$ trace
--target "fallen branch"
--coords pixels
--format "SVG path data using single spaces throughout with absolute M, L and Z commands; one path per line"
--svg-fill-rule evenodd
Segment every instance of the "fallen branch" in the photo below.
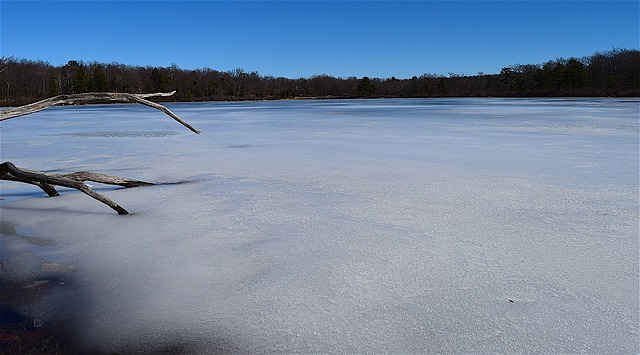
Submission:
M 54 186 L 62 186 L 76 189 L 109 206 L 119 214 L 128 214 L 128 211 L 113 201 L 91 189 L 92 188 L 83 182 L 89 181 L 126 187 L 132 187 L 154 185 L 151 183 L 97 173 L 84 171 L 66 174 L 54 174 L 20 168 L 9 162 L 0 163 L 0 179 L 28 183 L 39 187 L 51 197 L 60 195 Z M 57 96 L 19 107 L 7 109 L 0 111 L 0 121 L 33 113 L 55 106 L 64 105 L 111 101 L 116 102 L 134 102 L 143 104 L 159 110 L 165 113 L 181 124 L 197 134 L 201 132 L 181 119 L 174 113 L 164 106 L 145 99 L 146 97 L 169 96 L 173 95 L 175 91 L 168 93 L 135 94 L 123 93 L 87 93 Z
M 18 107 L 7 109 L 0 111 L 0 121 L 33 113 L 52 107 L 62 105 L 87 104 L 87 103 L 108 101 L 117 102 L 136 102 L 162 111 L 187 128 L 197 134 L 202 133 L 194 128 L 166 107 L 160 104 L 145 99 L 145 98 L 162 96 L 163 97 L 172 96 L 176 91 L 168 93 L 134 94 L 126 93 L 104 93 L 100 92 L 75 94 L 69 95 L 60 95 L 42 100 L 34 103 Z
M 68 174 L 53 174 L 37 171 L 19 168 L 10 162 L 5 162 L 0 165 L 0 179 L 30 183 L 40 187 L 50 196 L 55 196 L 59 195 L 53 186 L 62 186 L 76 189 L 101 202 L 107 205 L 113 209 L 119 214 L 129 214 L 128 211 L 113 201 L 91 189 L 84 181 L 93 181 L 101 183 L 129 187 L 154 185 L 152 183 L 116 177 L 102 174 L 87 172 L 80 172 Z

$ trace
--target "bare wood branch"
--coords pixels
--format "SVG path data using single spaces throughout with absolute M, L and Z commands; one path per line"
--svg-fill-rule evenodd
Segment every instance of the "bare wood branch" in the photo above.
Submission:
M 54 185 L 67 187 L 76 189 L 101 202 L 107 205 L 113 209 L 119 214 L 128 214 L 128 211 L 113 201 L 91 189 L 84 181 L 93 181 L 102 183 L 127 187 L 147 186 L 153 184 L 141 181 L 128 179 L 97 173 L 87 172 L 79 172 L 67 174 L 53 174 L 26 169 L 17 168 L 12 162 L 5 162 L 0 165 L 0 179 L 24 182 L 38 186 L 46 192 L 50 196 L 57 196 L 58 192 L 53 187 Z
M 40 188 L 50 197 L 60 196 L 59 195 L 58 191 L 51 185 L 26 179 L 22 179 L 14 176 L 8 173 L 0 172 L 0 179 L 5 180 L 20 182 L 29 184 L 34 185 Z M 1 170 L 1 165 L 0 168 Z
M 0 121 L 9 119 L 33 113 L 52 107 L 61 105 L 82 104 L 97 102 L 111 101 L 116 102 L 135 102 L 160 110 L 196 134 L 202 133 L 183 120 L 165 106 L 145 99 L 147 98 L 160 96 L 165 97 L 173 95 L 175 91 L 168 93 L 132 94 L 128 93 L 104 93 L 100 92 L 65 95 L 60 95 L 19 107 L 11 108 L 0 111 Z
M 124 187 L 135 187 L 155 185 L 152 183 L 130 179 L 98 173 L 82 171 L 78 172 L 66 174 L 59 174 L 59 176 L 82 182 L 87 181 L 91 181 L 106 184 L 123 186 Z

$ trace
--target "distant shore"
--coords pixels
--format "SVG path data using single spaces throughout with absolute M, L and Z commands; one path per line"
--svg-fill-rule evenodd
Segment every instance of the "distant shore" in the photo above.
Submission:
M 474 75 L 451 73 L 444 75 L 426 73 L 408 78 L 339 77 L 323 74 L 305 78 L 291 78 L 266 76 L 240 69 L 224 72 L 208 68 L 194 70 L 182 69 L 176 65 L 169 67 L 132 66 L 118 63 L 87 63 L 72 59 L 65 65 L 53 66 L 46 62 L 21 59 L 5 58 L 0 63 L 3 76 L 7 81 L 0 85 L 0 106 L 19 106 L 62 94 L 97 92 L 147 93 L 176 91 L 175 96 L 162 100 L 166 102 L 237 101 L 256 100 L 281 100 L 379 98 L 532 97 L 640 97 L 640 50 L 624 49 L 614 49 L 580 58 L 559 58 L 540 64 L 517 64 L 503 67 L 499 73 L 478 73 Z

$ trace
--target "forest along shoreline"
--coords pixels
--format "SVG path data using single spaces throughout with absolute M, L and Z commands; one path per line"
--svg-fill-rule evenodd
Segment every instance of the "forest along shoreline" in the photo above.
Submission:
M 43 61 L 26 59 L 2 58 L 2 77 L 7 85 L 0 85 L 0 106 L 18 106 L 38 101 L 52 96 L 88 92 L 112 92 L 141 93 L 177 91 L 174 97 L 157 100 L 167 102 L 233 101 L 256 100 L 307 99 L 471 97 L 640 97 L 640 50 L 615 49 L 607 52 L 599 52 L 583 58 L 556 59 L 540 64 L 517 64 L 503 67 L 498 74 L 477 73 L 473 75 L 451 73 L 443 75 L 425 73 L 408 78 L 335 77 L 327 74 L 295 79 L 261 75 L 255 71 L 248 72 L 241 68 L 223 72 L 210 68 L 194 69 L 183 69 L 175 64 L 168 67 L 134 66 L 118 63 L 88 63 L 70 59 L 67 64 L 55 66 Z

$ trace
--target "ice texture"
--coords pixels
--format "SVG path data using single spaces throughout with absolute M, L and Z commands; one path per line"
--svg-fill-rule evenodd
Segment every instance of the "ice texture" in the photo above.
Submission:
M 19 304 L 20 311 L 46 322 L 65 318 L 79 349 L 95 352 L 376 353 L 634 353 L 639 351 L 639 100 L 635 99 L 387 99 L 377 100 L 174 103 L 168 107 L 203 133 L 198 137 L 157 111 L 138 105 L 105 105 L 56 108 L 1 123 L 1 159 L 26 168 L 60 172 L 87 170 L 166 184 L 129 189 L 95 186 L 133 213 L 125 217 L 75 190 L 61 189 L 61 197 L 50 198 L 33 186 L 2 181 L 1 205 L 3 278 L 24 284 L 55 272 L 74 280 L 32 302 Z M 60 300 L 74 300 L 72 308 Z

